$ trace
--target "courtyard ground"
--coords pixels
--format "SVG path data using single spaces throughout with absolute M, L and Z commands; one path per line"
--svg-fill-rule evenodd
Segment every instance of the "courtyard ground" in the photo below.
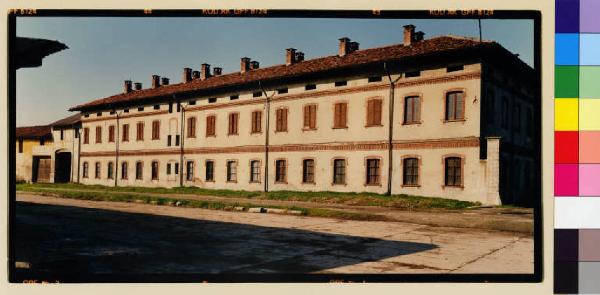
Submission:
M 132 202 L 111 202 L 69 199 L 18 192 L 16 207 L 15 250 L 19 276 L 26 279 L 28 272 L 51 273 L 55 275 L 136 274 L 210 273 L 214 274 L 309 273 L 377 274 L 396 273 L 533 273 L 533 237 L 528 233 L 439 226 L 393 221 L 365 221 L 273 214 L 265 214 L 156 205 Z

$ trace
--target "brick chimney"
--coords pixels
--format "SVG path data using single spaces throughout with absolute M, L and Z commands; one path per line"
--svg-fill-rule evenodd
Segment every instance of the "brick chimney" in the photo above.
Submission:
M 246 57 L 242 57 L 240 61 L 240 71 L 241 73 L 245 73 L 249 68 L 250 58 Z
M 192 74 L 192 79 L 199 79 L 200 77 L 200 71 L 193 71 Z
M 404 30 L 403 46 L 410 46 L 415 40 L 415 26 L 411 24 L 403 26 Z
M 213 70 L 213 74 L 214 76 L 218 76 L 222 75 L 222 68 L 220 67 L 214 67 Z
M 186 83 L 191 81 L 192 77 L 192 69 L 187 67 L 183 69 L 183 80 L 182 78 L 183 83 Z
M 210 65 L 205 63 L 204 62 L 201 66 L 201 70 L 200 77 L 201 80 L 205 80 L 210 77 Z
M 350 41 L 350 39 L 346 37 L 344 37 L 339 39 L 339 54 L 337 54 L 341 57 L 345 56 L 348 52 L 349 45 Z
M 257 61 L 251 61 L 250 64 L 250 69 L 253 70 L 254 70 L 259 68 L 259 62 Z
M 152 75 L 152 88 L 156 88 L 160 87 L 160 76 L 156 75 Z
M 304 53 L 302 52 L 296 52 L 295 55 L 295 62 L 299 62 L 304 61 Z
M 164 77 L 162 78 L 161 79 L 161 84 L 164 85 L 169 85 L 169 79 L 170 78 Z
M 287 48 L 286 51 L 286 65 L 291 65 L 295 63 L 296 63 L 296 49 L 292 48 Z
M 142 88 L 142 83 L 138 82 L 136 82 L 135 84 L 134 82 L 135 88 L 135 90 L 141 90 Z
M 124 83 L 124 93 L 128 93 L 132 91 L 132 81 L 130 80 L 125 80 Z

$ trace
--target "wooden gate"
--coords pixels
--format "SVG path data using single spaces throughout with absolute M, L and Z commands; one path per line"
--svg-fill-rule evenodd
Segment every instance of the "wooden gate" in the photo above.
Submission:
M 32 181 L 35 182 L 50 182 L 51 164 L 51 157 L 34 157 L 33 166 L 33 174 Z

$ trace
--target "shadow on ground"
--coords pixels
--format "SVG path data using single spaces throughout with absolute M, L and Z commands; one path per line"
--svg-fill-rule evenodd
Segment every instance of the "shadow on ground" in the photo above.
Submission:
M 58 279 L 75 275 L 82 278 L 105 274 L 115 275 L 124 274 L 150 275 L 171 274 L 284 274 L 325 272 L 329 269 L 434 249 L 437 245 L 321 233 L 304 230 L 257 226 L 245 224 L 207 221 L 182 218 L 73 207 L 16 202 L 15 236 L 13 241 L 16 261 L 30 262 L 30 269 L 17 269 L 12 279 L 27 279 L 29 275 L 44 273 Z

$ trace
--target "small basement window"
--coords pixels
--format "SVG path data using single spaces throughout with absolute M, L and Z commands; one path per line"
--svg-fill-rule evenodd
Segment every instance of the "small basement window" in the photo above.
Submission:
M 208 103 L 216 103 L 217 99 L 216 97 L 212 97 L 214 98 L 209 98 L 208 101 Z
M 407 72 L 405 73 L 405 77 L 419 77 L 421 73 L 420 71 L 413 71 L 411 72 Z
M 382 81 L 382 77 L 380 76 L 371 76 L 373 77 L 369 77 L 368 80 L 369 83 L 375 82 L 379 82 Z
M 144 107 L 138 107 L 138 110 L 139 112 L 144 111 Z
M 316 84 L 309 84 L 305 85 L 305 90 L 312 90 L 316 89 Z
M 262 92 L 258 91 L 260 92 L 255 92 L 253 93 L 253 97 L 261 97 L 262 96 Z
M 464 70 L 464 65 L 455 65 L 453 66 L 448 66 L 447 68 L 447 72 L 451 72 Z
M 347 81 L 343 80 L 345 81 L 337 81 L 334 83 L 335 87 L 339 87 L 348 85 L 347 84 Z
M 129 109 L 124 109 L 124 113 L 129 113 Z
M 113 111 L 109 111 L 111 112 L 108 114 L 113 115 L 117 112 Z
M 98 112 L 97 114 L 97 118 L 98 117 L 102 116 L 102 112 Z
M 239 95 L 231 95 L 230 98 L 230 100 L 235 100 L 239 99 Z
M 288 93 L 288 88 L 281 88 L 277 90 L 278 94 L 283 94 Z
M 194 100 L 190 101 L 189 100 L 189 105 L 196 105 L 196 101 Z
M 87 118 L 89 117 L 89 114 L 84 114 L 84 117 Z
M 154 110 L 159 110 L 160 109 L 160 105 L 155 105 L 153 106 Z

